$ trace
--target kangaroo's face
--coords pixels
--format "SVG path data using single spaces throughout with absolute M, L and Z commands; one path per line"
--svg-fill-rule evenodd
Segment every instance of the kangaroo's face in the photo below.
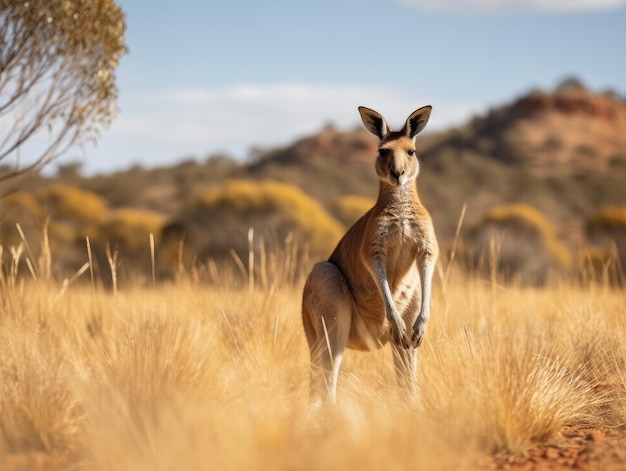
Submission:
M 395 132 L 391 131 L 383 117 L 377 112 L 365 107 L 358 107 L 363 123 L 367 129 L 381 140 L 376 163 L 376 172 L 381 180 L 394 186 L 402 186 L 418 177 L 419 165 L 415 148 L 415 136 L 424 129 L 430 116 L 431 106 L 425 106 L 415 111 L 408 117 L 402 130 Z
M 376 171 L 379 178 L 393 186 L 401 186 L 415 179 L 419 172 L 419 163 L 413 140 L 404 134 L 398 133 L 389 133 L 380 144 L 376 161 Z

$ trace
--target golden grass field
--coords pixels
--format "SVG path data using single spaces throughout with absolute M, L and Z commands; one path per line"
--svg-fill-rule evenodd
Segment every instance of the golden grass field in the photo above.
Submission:
M 556 440 L 564 427 L 622 428 L 626 420 L 626 294 L 593 280 L 585 285 L 557 281 L 542 289 L 500 285 L 495 278 L 486 281 L 440 264 L 434 283 L 432 318 L 419 356 L 420 404 L 409 404 L 396 385 L 389 348 L 371 353 L 347 352 L 340 375 L 337 406 L 316 412 L 308 409 L 308 351 L 300 320 L 301 276 L 246 278 L 235 269 L 212 267 L 219 274 L 211 284 L 188 274 L 166 285 L 138 281 L 108 292 L 89 282 L 89 270 L 67 284 L 42 277 L 11 273 L 12 258 L 4 251 L 7 269 L 0 279 L 0 462 L 2 469 L 176 470 L 250 469 L 472 470 L 494 453 L 523 454 L 530 446 Z

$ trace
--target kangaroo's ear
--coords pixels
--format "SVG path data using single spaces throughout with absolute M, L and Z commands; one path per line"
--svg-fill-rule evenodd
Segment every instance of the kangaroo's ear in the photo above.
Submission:
M 421 108 L 415 111 L 408 117 L 403 130 L 407 136 L 413 139 L 418 134 L 424 129 L 429 119 L 430 114 L 433 107 L 429 105 Z
M 390 131 L 390 130 L 384 118 L 377 112 L 371 109 L 361 106 L 358 109 L 362 119 L 363 123 L 367 130 L 378 137 L 382 140 Z

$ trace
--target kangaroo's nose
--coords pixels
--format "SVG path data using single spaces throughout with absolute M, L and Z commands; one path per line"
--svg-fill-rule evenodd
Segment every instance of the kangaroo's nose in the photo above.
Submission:
M 390 172 L 391 176 L 398 181 L 399 181 L 400 176 L 404 174 L 405 172 L 403 168 L 399 173 L 396 169 L 392 168 L 391 167 Z

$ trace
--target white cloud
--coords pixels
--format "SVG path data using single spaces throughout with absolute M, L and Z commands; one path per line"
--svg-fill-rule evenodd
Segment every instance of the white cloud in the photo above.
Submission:
M 626 0 L 436 0 L 396 0 L 402 4 L 419 10 L 466 14 L 506 14 L 529 13 L 566 13 L 588 11 L 602 11 L 622 8 L 626 6 Z
M 414 110 L 426 104 L 432 104 L 434 108 L 428 130 L 459 124 L 484 108 L 479 103 L 452 103 L 436 99 L 432 100 L 416 91 L 399 90 L 387 87 L 319 85 L 296 83 L 266 85 L 244 84 L 221 88 L 175 89 L 154 93 L 123 97 L 120 104 L 122 112 L 111 128 L 105 131 L 97 149 L 87 149 L 83 157 L 87 171 L 107 171 L 113 168 L 124 168 L 136 163 L 148 166 L 170 163 L 185 156 L 204 157 L 215 152 L 224 152 L 243 158 L 253 146 L 269 147 L 286 145 L 299 137 L 319 131 L 325 124 L 331 123 L 342 128 L 350 128 L 361 124 L 356 107 L 363 105 L 376 109 L 384 115 L 392 127 L 401 127 L 406 117 Z

